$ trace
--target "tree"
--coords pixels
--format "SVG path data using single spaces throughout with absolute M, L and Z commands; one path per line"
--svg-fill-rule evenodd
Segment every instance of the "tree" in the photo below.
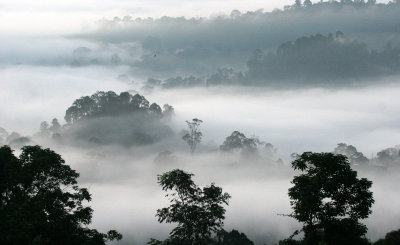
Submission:
M 350 164 L 346 156 L 329 153 L 318 153 L 306 152 L 296 158 L 292 163 L 293 168 L 304 173 L 293 178 L 292 184 L 295 184 L 289 190 L 290 203 L 293 209 L 293 213 L 289 215 L 303 224 L 304 240 L 304 244 L 341 244 L 345 245 L 368 244 L 368 241 L 364 238 L 367 230 L 365 226 L 358 222 L 358 220 L 367 218 L 371 212 L 371 207 L 374 202 L 372 193 L 369 189 L 373 183 L 365 178 L 357 179 L 357 172 L 351 169 Z
M 217 233 L 217 235 L 215 243 L 212 244 L 217 245 L 254 245 L 254 243 L 250 240 L 249 240 L 245 234 L 233 229 L 231 232 L 228 232 L 224 230 L 221 230 L 221 231 Z
M 59 123 L 57 118 L 54 118 L 51 123 L 50 130 L 52 132 L 55 134 L 55 133 L 59 133 L 61 129 L 61 127 L 60 123 Z
M 386 234 L 384 239 L 379 239 L 376 243 L 375 241 L 374 245 L 396 245 L 400 244 L 400 229 L 396 231 L 392 231 Z
M 157 104 L 156 103 L 152 103 L 149 108 L 149 111 L 158 115 L 162 115 L 162 111 L 161 107 Z
M 388 148 L 381 151 L 377 153 L 377 160 L 382 164 L 390 166 L 391 165 L 398 165 L 400 160 L 400 151 L 398 147 L 391 147 L 393 148 Z
M 167 104 L 164 104 L 162 113 L 163 115 L 164 116 L 168 118 L 172 116 L 173 114 L 174 116 L 174 109 L 171 105 Z
M 252 137 L 248 138 L 242 133 L 238 131 L 234 131 L 230 136 L 228 136 L 220 147 L 221 151 L 229 152 L 240 151 L 243 155 L 253 156 L 260 153 L 260 149 L 267 157 L 272 158 L 276 150 L 272 144 L 263 142 L 256 137 Z
M 191 154 L 193 154 L 196 148 L 197 144 L 201 142 L 202 134 L 199 130 L 199 127 L 200 125 L 203 121 L 199 119 L 195 118 L 191 120 L 193 121 L 192 122 L 186 121 L 186 122 L 188 126 L 189 130 L 182 138 L 185 142 L 189 145 Z
M 218 187 L 213 183 L 209 186 L 200 188 L 192 181 L 193 174 L 187 173 L 178 169 L 176 169 L 158 176 L 158 182 L 164 191 L 173 191 L 165 196 L 169 198 L 171 206 L 157 210 L 157 216 L 160 223 L 164 222 L 169 223 L 177 223 L 177 225 L 171 232 L 169 238 L 164 241 L 160 241 L 153 239 L 147 244 L 162 244 L 185 245 L 205 245 L 210 244 L 213 235 L 222 229 L 223 223 L 225 216 L 225 209 L 222 205 L 228 205 L 228 201 L 231 196 L 227 193 L 223 193 L 222 188 Z
M 344 143 L 339 143 L 337 147 L 334 149 L 333 153 L 338 154 L 340 154 L 346 156 L 350 162 L 350 163 L 355 164 L 368 164 L 369 160 L 368 158 L 363 155 L 363 153 L 357 151 L 356 147 L 352 146 L 353 145 L 348 145 Z
M 92 199 L 87 189 L 78 187 L 77 182 L 79 174 L 66 165 L 60 155 L 49 149 L 43 149 L 38 146 L 26 146 L 22 148 L 22 152 L 18 159 L 9 146 L 2 146 L 0 150 L 0 189 L 1 193 L 0 200 L 0 244 L 58 244 L 62 245 L 73 244 L 82 245 L 87 244 L 92 245 L 105 244 L 107 240 L 120 240 L 123 236 L 114 230 L 109 231 L 106 235 L 94 229 L 86 228 L 91 222 L 93 210 L 89 207 L 84 206 L 83 203 Z

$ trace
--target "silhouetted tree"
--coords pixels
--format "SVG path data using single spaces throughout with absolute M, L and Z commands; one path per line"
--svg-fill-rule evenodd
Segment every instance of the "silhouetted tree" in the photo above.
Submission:
M 254 243 L 250 240 L 248 238 L 245 234 L 233 229 L 230 233 L 224 230 L 217 232 L 217 235 L 214 243 L 211 244 L 215 245 L 254 245 Z
M 164 241 L 160 241 L 153 239 L 147 244 L 200 245 L 209 245 L 212 241 L 212 235 L 218 232 L 222 229 L 223 223 L 225 216 L 225 209 L 222 205 L 228 205 L 228 201 L 231 196 L 227 193 L 223 193 L 222 188 L 215 186 L 214 183 L 201 189 L 192 181 L 193 174 L 187 173 L 181 170 L 177 169 L 158 176 L 158 182 L 164 191 L 173 191 L 165 196 L 169 198 L 171 206 L 157 210 L 157 216 L 160 223 L 164 222 L 169 223 L 177 223 L 177 225 L 171 232 L 169 238 Z
M 90 96 L 84 96 L 74 101 L 72 106 L 67 109 L 65 119 L 69 124 L 74 123 L 80 120 L 94 117 L 107 116 L 114 116 L 138 112 L 148 113 L 151 112 L 161 115 L 161 107 L 155 103 L 150 106 L 149 101 L 145 97 L 138 94 L 132 95 L 127 92 L 123 92 L 118 95 L 112 91 L 104 92 L 100 91 Z
M 17 158 L 8 146 L 2 146 L 0 150 L 0 244 L 51 244 L 68 245 L 72 244 L 83 245 L 90 245 L 105 244 L 107 240 L 120 240 L 123 236 L 112 229 L 106 235 L 95 230 L 87 227 L 91 222 L 93 209 L 86 207 L 82 203 L 92 200 L 87 189 L 77 187 L 77 180 L 79 174 L 66 165 L 60 155 L 49 149 L 43 149 L 38 146 L 23 146 L 21 155 Z
M 162 111 L 161 107 L 157 104 L 156 103 L 152 103 L 149 108 L 149 111 L 158 115 L 162 115 Z
M 199 127 L 200 125 L 203 121 L 199 119 L 195 118 L 190 122 L 191 121 L 186 121 L 186 122 L 188 126 L 189 130 L 182 138 L 185 142 L 189 145 L 191 154 L 193 154 L 196 148 L 198 143 L 200 143 L 202 138 L 202 134 L 199 130 Z
M 373 244 L 376 245 L 396 245 L 400 244 L 400 229 L 396 231 L 392 231 L 386 234 L 384 239 L 380 239 Z
M 292 183 L 295 185 L 289 189 L 290 203 L 293 209 L 293 213 L 290 216 L 303 223 L 304 239 L 304 243 L 308 245 L 327 244 L 355 245 L 358 244 L 369 244 L 365 237 L 367 229 L 365 226 L 358 222 L 358 220 L 367 218 L 371 212 L 371 207 L 374 202 L 372 193 L 369 189 L 373 183 L 365 178 L 357 179 L 357 172 L 351 169 L 348 159 L 342 155 L 336 155 L 332 153 L 318 153 L 306 152 L 296 158 L 292 163 L 293 168 L 304 173 L 294 177 Z
M 259 153 L 261 149 L 268 157 L 272 157 L 276 150 L 272 144 L 261 141 L 256 137 L 252 137 L 248 138 L 242 133 L 238 131 L 234 131 L 230 136 L 228 136 L 220 147 L 220 150 L 223 151 L 230 152 L 235 151 L 239 151 L 244 154 L 252 154 Z

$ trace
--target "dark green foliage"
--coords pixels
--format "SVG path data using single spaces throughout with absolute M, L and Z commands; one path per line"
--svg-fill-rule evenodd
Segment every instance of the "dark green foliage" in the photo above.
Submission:
M 153 103 L 150 108 L 149 102 L 142 96 L 138 94 L 132 95 L 127 92 L 123 92 L 119 95 L 112 91 L 105 92 L 101 91 L 89 96 L 84 96 L 79 99 L 75 100 L 72 106 L 68 108 L 66 112 L 65 119 L 68 123 L 73 123 L 83 119 L 92 117 L 111 116 L 115 116 L 128 113 L 135 112 L 150 112 L 161 113 L 161 108 L 157 104 Z
M 18 159 L 7 145 L 0 148 L 0 149 L 0 189 L 1 193 L 0 200 L 0 244 L 83 244 L 105 244 L 107 240 L 119 240 L 123 237 L 117 232 L 112 230 L 105 234 L 101 233 L 94 229 L 86 228 L 91 222 L 93 210 L 89 207 L 85 207 L 83 203 L 91 200 L 88 190 L 77 186 L 77 179 L 80 175 L 70 168 L 59 155 L 49 149 L 43 149 L 38 146 L 27 146 L 22 148 L 22 153 Z
M 295 185 L 289 189 L 289 195 L 293 212 L 290 216 L 303 223 L 304 239 L 304 244 L 318 244 L 321 242 L 329 244 L 366 244 L 367 240 L 363 237 L 368 229 L 357 220 L 367 218 L 371 212 L 371 207 L 374 201 L 370 188 L 373 183 L 365 178 L 357 179 L 357 172 L 352 170 L 348 159 L 342 155 L 336 155 L 332 153 L 318 153 L 306 152 L 296 158 L 292 163 L 292 167 L 304 173 L 294 177 L 292 183 Z
M 374 243 L 374 245 L 399 245 L 400 243 L 400 229 L 396 231 L 392 231 L 386 234 L 384 239 L 381 239 Z
M 85 96 L 75 100 L 72 106 L 67 109 L 65 119 L 68 123 L 60 133 L 66 139 L 71 138 L 88 143 L 93 143 L 92 139 L 97 138 L 96 143 L 100 143 L 105 145 L 117 143 L 129 147 L 135 145 L 146 145 L 151 144 L 172 135 L 172 130 L 161 120 L 164 116 L 169 117 L 173 114 L 173 107 L 169 105 L 164 105 L 164 112 L 157 103 L 150 104 L 145 97 L 138 94 L 132 95 L 127 92 L 123 92 L 118 95 L 112 91 L 104 92 L 100 91 L 90 96 Z
M 233 231 L 229 232 L 222 230 L 218 232 L 214 242 L 213 245 L 254 245 L 254 243 L 250 240 L 247 237 L 244 233 L 240 233 L 240 232 L 236 230 L 231 230 Z
M 177 169 L 158 176 L 158 181 L 164 191 L 174 191 L 166 195 L 172 204 L 168 207 L 157 210 L 157 216 L 160 223 L 164 222 L 169 223 L 177 223 L 177 226 L 172 230 L 168 239 L 162 242 L 157 240 L 152 239 L 148 244 L 164 244 L 185 245 L 189 244 L 198 245 L 206 245 L 212 243 L 212 235 L 221 230 L 223 225 L 223 221 L 225 217 L 225 208 L 221 205 L 225 204 L 228 205 L 228 201 L 230 197 L 228 193 L 223 193 L 222 188 L 216 186 L 212 184 L 201 189 L 192 180 L 193 175 Z
M 281 241 L 279 241 L 279 245 L 302 245 L 305 243 L 302 241 L 294 240 L 290 238 L 291 239 L 285 239 Z

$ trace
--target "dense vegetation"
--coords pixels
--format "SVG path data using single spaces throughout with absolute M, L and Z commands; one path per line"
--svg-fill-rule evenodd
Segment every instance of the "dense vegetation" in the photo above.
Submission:
M 43 149 L 38 146 L 27 146 L 23 148 L 20 157 L 16 157 L 8 146 L 2 146 L 0 152 L 0 244 L 58 244 L 97 245 L 106 244 L 106 240 L 120 240 L 123 236 L 114 230 L 109 231 L 106 235 L 95 230 L 87 227 L 91 222 L 93 210 L 83 203 L 91 200 L 91 196 L 86 188 L 80 188 L 77 184 L 78 173 L 65 164 L 61 156 L 49 149 Z
M 361 41 L 345 39 L 343 32 L 338 31 L 334 34 L 329 34 L 326 36 L 319 34 L 300 37 L 293 42 L 289 41 L 281 44 L 275 52 L 269 52 L 265 54 L 262 50 L 258 49 L 254 51 L 247 63 L 247 70 L 245 73 L 236 71 L 230 68 L 220 68 L 216 73 L 204 78 L 199 78 L 194 76 L 169 78 L 163 81 L 153 79 L 149 79 L 144 87 L 147 89 L 160 87 L 165 89 L 204 86 L 226 85 L 263 86 L 278 85 L 280 86 L 292 84 L 311 85 L 315 84 L 322 85 L 337 85 L 338 81 L 343 84 L 348 84 L 350 80 L 398 74 L 400 71 L 400 50 L 392 47 L 391 43 L 387 43 L 385 47 L 382 51 L 374 50 L 368 50 L 367 45 Z
M 1 244 L 105 244 L 107 240 L 120 240 L 122 235 L 113 230 L 103 234 L 94 229 L 87 228 L 91 221 L 93 210 L 83 203 L 92 199 L 86 188 L 79 188 L 77 184 L 78 173 L 71 169 L 58 154 L 53 151 L 36 146 L 24 146 L 18 159 L 9 146 L 2 146 L 0 150 L 0 188 L 1 192 L 0 213 L 0 240 Z M 358 221 L 369 216 L 374 199 L 370 190 L 372 182 L 364 178 L 357 178 L 357 172 L 352 169 L 348 157 L 334 153 L 318 153 L 306 152 L 296 156 L 292 163 L 293 169 L 301 173 L 292 179 L 293 186 L 288 190 L 293 212 L 287 215 L 303 223 L 302 229 L 294 232 L 292 236 L 279 242 L 280 245 L 296 244 L 311 245 L 322 244 L 347 245 L 365 245 L 372 244 L 365 237 L 368 228 Z M 200 188 L 191 180 L 194 175 L 178 169 L 158 175 L 158 182 L 169 198 L 170 206 L 158 209 L 156 215 L 161 223 L 173 223 L 177 225 L 171 232 L 169 237 L 164 240 L 151 239 L 148 244 L 159 245 L 165 244 L 178 245 L 194 244 L 201 245 L 253 245 L 244 233 L 233 230 L 229 232 L 223 229 L 226 210 L 224 206 L 229 204 L 230 195 L 214 184 Z M 238 146 L 248 138 L 238 132 L 234 132 L 222 146 Z M 385 238 L 373 243 L 379 245 L 390 245 L 397 244 L 399 240 L 399 231 L 392 231 Z M 352 147 L 340 143 L 338 149 L 345 150 L 350 147 L 349 153 L 358 152 Z M 305 234 L 301 240 L 294 240 L 298 234 Z M 244 141 L 236 142 L 235 137 Z

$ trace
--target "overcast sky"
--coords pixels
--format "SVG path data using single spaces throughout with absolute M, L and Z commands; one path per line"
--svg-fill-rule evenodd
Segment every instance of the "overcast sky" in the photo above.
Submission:
M 26 35 L 32 34 L 36 35 L 47 34 L 67 34 L 93 28 L 93 23 L 102 18 L 111 18 L 115 16 L 121 16 L 130 15 L 134 17 L 147 17 L 174 16 L 197 17 L 208 17 L 215 14 L 229 14 L 232 10 L 237 9 L 243 12 L 248 11 L 253 11 L 259 9 L 270 11 L 276 8 L 283 8 L 284 5 L 292 4 L 295 1 L 289 0 L 250 0 L 246 1 L 240 0 L 133 0 L 24 0 L 1 0 L 0 5 L 0 35 Z M 380 2 L 389 2 L 385 0 L 379 1 Z

